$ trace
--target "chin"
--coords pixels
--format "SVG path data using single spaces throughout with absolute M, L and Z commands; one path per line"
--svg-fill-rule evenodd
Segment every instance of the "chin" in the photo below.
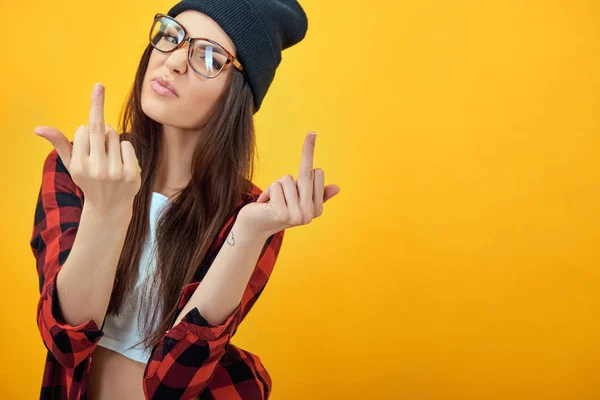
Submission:
M 141 107 L 144 114 L 158 123 L 170 125 L 170 116 L 172 117 L 173 113 L 169 111 L 169 107 L 164 103 L 159 100 L 161 99 L 153 98 L 152 93 L 149 93 L 142 89 L 141 98 Z
M 146 101 L 142 100 L 141 105 L 142 110 L 144 114 L 153 120 L 159 123 L 164 124 L 168 124 L 167 119 L 168 113 L 164 106 L 161 106 L 157 104 L 153 104 L 153 101 Z

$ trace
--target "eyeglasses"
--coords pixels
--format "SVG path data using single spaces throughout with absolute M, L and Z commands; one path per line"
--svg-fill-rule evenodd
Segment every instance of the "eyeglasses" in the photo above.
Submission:
M 189 42 L 188 53 L 188 60 L 189 64 L 196 73 L 207 78 L 214 78 L 220 74 L 227 64 L 231 63 L 241 72 L 243 68 L 239 61 L 228 51 L 222 46 L 216 42 L 207 38 L 194 38 L 188 37 L 186 29 L 177 21 L 173 18 L 165 14 L 157 13 L 154 18 L 149 37 L 151 45 L 160 52 L 167 53 L 171 52 L 183 46 L 185 42 Z

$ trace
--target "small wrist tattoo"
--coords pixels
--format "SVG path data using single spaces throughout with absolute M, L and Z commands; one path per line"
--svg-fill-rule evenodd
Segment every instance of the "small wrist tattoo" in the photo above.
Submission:
M 235 244 L 235 240 L 234 235 L 232 230 L 228 236 L 227 241 L 227 242 L 229 245 L 234 246 Z

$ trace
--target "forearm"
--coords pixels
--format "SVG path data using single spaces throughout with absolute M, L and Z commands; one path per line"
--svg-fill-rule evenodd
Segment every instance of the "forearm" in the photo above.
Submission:
M 124 213 L 112 215 L 101 215 L 95 212 L 93 208 L 84 206 L 76 236 L 71 250 L 67 259 L 58 273 L 56 282 L 60 309 L 65 322 L 74 325 L 78 325 L 92 318 L 100 329 L 106 314 L 112 291 L 117 266 L 131 217 L 131 213 Z
M 147 398 L 163 398 L 162 394 L 172 392 L 187 385 L 188 389 L 181 398 L 191 398 L 204 392 L 216 372 L 219 388 L 225 380 L 236 383 L 236 389 L 242 397 L 262 398 L 265 385 L 271 385 L 268 376 L 258 377 L 261 372 L 256 370 L 258 364 L 257 360 L 251 360 L 249 364 L 243 366 L 233 360 L 241 362 L 249 358 L 249 353 L 230 355 L 224 368 L 220 361 L 230 347 L 230 340 L 239 324 L 250 310 L 262 292 L 274 267 L 284 235 L 284 229 L 272 235 L 262 234 L 243 225 L 239 215 L 221 244 L 219 250 L 203 278 L 191 286 L 192 290 L 184 290 L 180 301 L 185 300 L 173 325 L 164 335 L 153 352 L 144 375 L 144 392 Z M 189 385 L 189 375 L 194 375 L 194 386 Z M 252 376 L 257 376 L 256 384 L 249 382 Z
M 234 224 L 208 271 L 185 306 L 182 310 L 174 324 L 177 325 L 186 314 L 196 306 L 199 312 L 210 324 L 219 325 L 225 321 L 240 303 L 245 290 L 263 248 L 268 237 L 263 235 L 257 235 L 246 228 L 238 218 Z

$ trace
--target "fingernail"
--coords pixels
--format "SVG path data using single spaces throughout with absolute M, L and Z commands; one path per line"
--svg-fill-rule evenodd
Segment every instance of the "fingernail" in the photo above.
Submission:
M 314 144 L 316 140 L 316 137 L 317 133 L 313 131 L 312 133 L 311 131 L 311 138 L 310 136 L 311 143 L 313 143 Z
M 93 93 L 95 96 L 99 95 L 103 93 L 104 87 L 101 83 L 96 83 L 94 86 Z

